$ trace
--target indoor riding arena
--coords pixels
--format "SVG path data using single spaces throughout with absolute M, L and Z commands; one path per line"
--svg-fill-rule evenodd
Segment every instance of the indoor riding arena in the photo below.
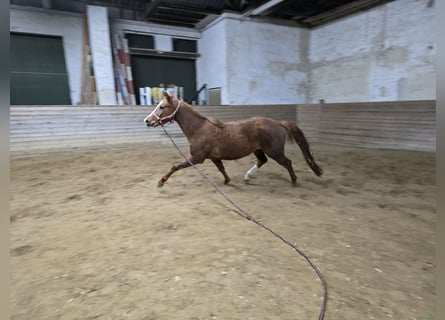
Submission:
M 258 320 L 361 319 L 440 320 L 435 316 L 436 144 L 435 0 L 348 0 L 314 1 L 269 0 L 197 1 L 169 0 L 112 0 L 82 1 L 60 0 L 10 0 L 11 78 L 10 137 L 10 319 Z M 298 179 L 292 184 L 292 170 L 273 151 L 286 132 L 285 152 Z M 224 155 L 239 148 L 256 151 L 238 159 Z M 254 131 L 245 125 L 252 116 L 265 121 Z M 295 123 L 303 135 L 294 136 L 283 128 Z M 272 132 L 265 123 L 275 123 L 282 131 Z M 231 136 L 220 133 L 229 128 L 237 128 Z M 196 156 L 210 149 L 204 162 Z M 214 130 L 205 135 L 204 127 Z

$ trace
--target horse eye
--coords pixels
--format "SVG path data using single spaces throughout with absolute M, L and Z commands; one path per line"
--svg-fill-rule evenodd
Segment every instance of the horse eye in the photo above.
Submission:
M 161 110 L 165 109 L 165 106 L 161 106 L 160 108 Z

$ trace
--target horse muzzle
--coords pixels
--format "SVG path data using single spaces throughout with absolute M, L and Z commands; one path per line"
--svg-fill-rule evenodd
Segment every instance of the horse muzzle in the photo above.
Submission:
M 160 125 L 159 122 L 155 121 L 151 122 L 146 122 L 146 126 L 149 127 L 156 127 Z
M 155 119 L 153 118 L 155 117 L 148 117 L 144 119 L 144 123 L 145 122 L 147 127 L 155 127 L 159 126 L 159 121 Z

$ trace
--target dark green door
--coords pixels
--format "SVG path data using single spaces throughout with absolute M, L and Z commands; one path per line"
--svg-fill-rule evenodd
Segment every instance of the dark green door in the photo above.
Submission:
M 131 55 L 132 73 L 137 103 L 140 104 L 139 93 L 139 87 L 157 87 L 161 84 L 167 85 L 172 84 L 184 88 L 184 100 L 192 99 L 196 91 L 196 81 L 195 60 L 189 59 L 184 59 L 146 56 Z
M 11 33 L 10 40 L 10 97 L 12 105 L 67 105 L 71 104 L 70 93 L 64 55 L 62 38 L 36 35 Z

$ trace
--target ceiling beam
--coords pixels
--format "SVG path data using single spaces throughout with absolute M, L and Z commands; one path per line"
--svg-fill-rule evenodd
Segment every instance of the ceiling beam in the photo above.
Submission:
M 331 10 L 302 19 L 297 16 L 293 17 L 292 19 L 300 21 L 302 23 L 310 25 L 315 25 L 346 16 L 356 12 L 389 2 L 395 0 L 357 0 L 344 5 L 335 8 Z
M 176 7 L 164 5 L 161 5 L 157 7 L 160 10 L 169 10 L 179 12 L 189 13 L 196 14 L 200 15 L 205 16 L 209 14 L 216 14 L 216 12 L 198 8 L 194 9 L 181 7 L 174 6 Z
M 145 12 L 145 17 L 147 18 L 151 17 L 150 16 L 157 8 L 163 1 L 164 0 L 153 0 L 153 1 L 146 5 Z
M 225 6 L 229 8 L 230 9 L 240 11 L 248 4 L 248 0 L 225 0 Z
M 188 16 L 177 16 L 166 13 L 158 12 L 156 12 L 156 14 L 149 18 L 152 20 L 153 18 L 171 20 L 176 20 L 179 22 L 190 23 L 194 24 L 200 21 L 202 19 Z
M 219 17 L 219 15 L 215 14 L 209 14 L 204 18 L 200 20 L 196 25 L 195 23 L 195 28 L 199 30 L 202 29 L 208 25 Z
M 264 14 L 270 9 L 285 1 L 286 0 L 269 0 L 269 1 L 258 7 L 249 11 L 246 15 L 248 16 L 253 15 L 260 15 Z
M 168 24 L 173 25 L 181 26 L 194 27 L 195 25 L 195 23 L 185 22 L 178 20 L 165 19 L 153 17 L 151 17 L 150 16 L 149 21 L 155 22 Z

